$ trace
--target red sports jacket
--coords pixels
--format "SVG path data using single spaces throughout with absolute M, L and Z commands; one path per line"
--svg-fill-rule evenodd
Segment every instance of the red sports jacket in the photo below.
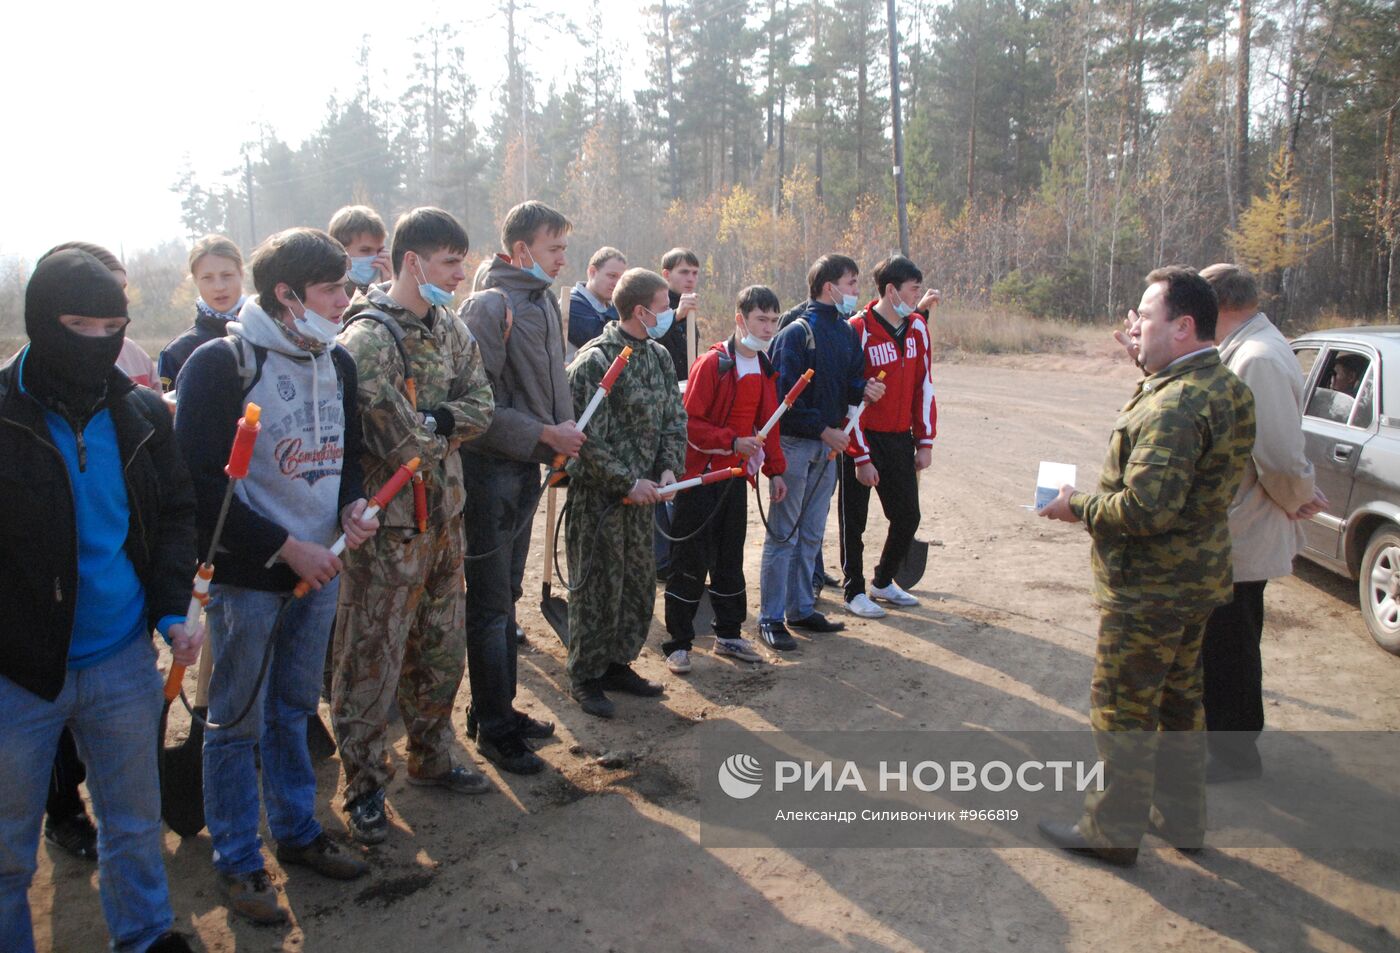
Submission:
M 687 415 L 687 447 L 685 479 L 720 467 L 744 465 L 731 451 L 736 437 L 754 434 L 775 411 L 779 402 L 776 390 L 776 372 L 763 352 L 758 355 L 763 387 L 755 423 L 746 435 L 737 433 L 727 425 L 738 385 L 733 336 L 729 340 L 716 343 L 696 360 L 689 373 L 684 405 Z M 764 443 L 763 473 L 770 477 L 785 473 L 785 461 L 779 439 L 780 425 L 773 428 Z
M 864 435 L 866 431 L 893 433 L 912 432 L 918 447 L 930 447 L 936 435 L 937 407 L 931 372 L 931 341 L 925 319 L 917 312 L 908 316 L 900 333 L 896 336 L 874 310 L 875 302 L 871 302 L 865 310 L 849 321 L 860 337 L 865 354 L 865 378 L 872 379 L 881 371 L 885 372 L 886 393 L 882 399 L 865 407 L 853 432 L 848 452 L 857 464 L 869 461 L 869 448 Z

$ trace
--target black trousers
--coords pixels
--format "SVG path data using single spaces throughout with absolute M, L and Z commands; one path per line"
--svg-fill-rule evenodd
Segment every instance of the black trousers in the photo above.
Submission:
M 671 544 L 672 569 L 665 589 L 665 624 L 669 638 L 661 648 L 666 655 L 680 649 L 691 650 L 695 635 L 693 622 L 708 578 L 711 603 L 715 615 L 714 630 L 717 638 L 739 638 L 747 609 L 743 554 L 747 525 L 747 487 L 742 477 L 680 493 L 676 498 L 670 532 L 675 537 L 688 536 L 709 519 L 708 525 L 692 539 Z
M 1264 612 L 1264 592 L 1266 581 L 1235 583 L 1233 601 L 1214 610 L 1207 620 L 1202 649 L 1205 715 L 1211 756 L 1248 765 L 1258 764 L 1257 738 L 1264 725 L 1261 647 Z
M 78 788 L 86 776 L 85 768 L 78 755 L 74 739 L 70 731 L 65 727 L 60 736 L 54 761 L 47 799 L 46 812 L 50 821 L 62 821 L 86 812 Z
M 531 520 L 540 487 L 541 472 L 539 464 L 501 459 L 474 452 L 463 452 L 463 477 L 469 505 L 464 513 L 467 659 L 472 708 L 483 735 L 494 740 L 512 734 L 517 728 L 512 708 L 517 688 L 516 604 L 523 591 L 523 577 L 530 544 L 531 529 L 521 529 L 521 520 Z
M 873 578 L 874 586 L 888 586 L 905 559 L 919 524 L 920 510 L 915 466 L 915 443 L 911 433 L 887 433 L 867 431 L 865 435 L 870 449 L 871 462 L 877 470 L 879 479 L 875 489 L 889 524 L 889 531 Z M 840 526 L 840 553 L 846 602 L 865 591 L 863 534 L 866 528 L 871 488 L 860 484 L 856 477 L 856 467 L 849 455 L 842 455 L 837 507 Z

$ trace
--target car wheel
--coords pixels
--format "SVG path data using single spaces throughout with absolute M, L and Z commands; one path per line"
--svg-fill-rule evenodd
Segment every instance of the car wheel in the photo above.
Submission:
M 1386 651 L 1400 655 L 1400 528 L 1387 524 L 1375 531 L 1369 540 L 1361 562 L 1359 577 L 1359 599 L 1362 616 L 1372 637 Z

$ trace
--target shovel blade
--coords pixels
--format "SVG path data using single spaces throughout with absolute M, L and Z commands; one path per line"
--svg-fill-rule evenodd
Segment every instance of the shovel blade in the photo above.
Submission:
M 898 571 L 894 575 L 895 582 L 903 589 L 908 590 L 916 586 L 923 578 L 926 568 L 929 543 L 915 539 L 911 544 L 904 560 Z
M 566 601 L 559 597 L 551 595 L 550 585 L 546 584 L 543 588 L 540 609 L 542 615 L 548 624 L 566 648 L 570 645 L 570 634 L 568 616 L 568 606 Z
M 205 826 L 202 775 L 202 749 L 205 728 L 198 719 L 192 719 L 189 733 L 184 741 L 173 747 L 164 746 L 164 732 L 169 709 L 168 703 L 161 717 L 160 785 L 162 817 L 171 829 L 183 838 L 197 835 Z M 198 707 L 194 710 L 202 718 L 207 716 L 207 708 Z
M 307 734 L 308 750 L 314 762 L 320 763 L 326 761 L 336 753 L 336 743 L 331 733 L 318 713 L 313 713 L 307 722 Z

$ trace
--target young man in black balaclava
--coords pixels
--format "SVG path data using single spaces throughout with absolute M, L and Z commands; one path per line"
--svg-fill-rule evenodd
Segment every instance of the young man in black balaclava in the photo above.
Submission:
M 183 613 L 195 560 L 192 488 L 174 442 L 169 412 L 157 394 L 134 385 L 114 367 L 128 321 L 125 292 L 108 268 L 88 253 L 73 248 L 40 261 L 26 289 L 25 321 L 29 344 L 0 369 L 0 540 L 0 734 L 0 773 L 8 788 L 0 814 L 0 950 L 26 952 L 35 949 L 26 892 L 33 875 L 52 754 L 62 728 L 70 728 L 85 765 L 98 828 L 100 893 L 114 951 L 177 953 L 190 948 L 174 931 L 162 858 L 156 736 L 162 691 L 149 632 L 155 628 L 171 640 L 177 662 L 195 663 L 203 633 L 186 631 Z

